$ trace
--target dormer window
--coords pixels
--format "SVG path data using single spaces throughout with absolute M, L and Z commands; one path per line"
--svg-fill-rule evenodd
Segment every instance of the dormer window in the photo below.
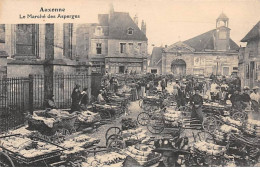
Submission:
M 102 28 L 100 27 L 96 27 L 96 28 L 95 32 L 96 36 L 101 36 L 102 34 Z
M 129 28 L 127 31 L 128 36 L 129 35 L 133 35 L 134 29 L 133 28 Z

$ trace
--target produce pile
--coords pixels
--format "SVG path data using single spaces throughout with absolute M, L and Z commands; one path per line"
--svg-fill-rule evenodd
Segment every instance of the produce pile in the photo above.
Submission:
M 180 111 L 175 111 L 171 112 L 168 112 L 164 114 L 165 122 L 166 124 L 170 124 L 175 127 L 178 127 L 181 122 L 182 122 L 182 112 Z
M 203 154 L 204 155 L 210 155 L 219 156 L 224 155 L 224 154 L 226 151 L 226 147 L 224 146 L 218 145 L 211 143 L 209 143 L 205 141 L 201 141 L 194 143 L 194 147 L 195 151 L 197 151 Z
M 130 156 L 140 163 L 143 166 L 147 166 L 158 162 L 161 157 L 162 156 L 158 153 L 154 152 L 151 151 L 154 149 L 149 146 L 145 145 L 136 145 L 134 146 L 130 146 L 126 148 L 123 152 L 129 156 Z
M 76 115 L 74 114 L 70 114 L 69 112 L 61 110 L 53 109 L 49 110 L 39 111 L 34 111 L 32 116 L 28 118 L 30 119 L 28 120 L 34 120 L 43 121 L 46 126 L 53 129 L 54 123 L 61 121 L 63 119 L 70 118 Z
M 95 138 L 92 138 L 84 134 L 82 134 L 80 135 L 75 137 L 67 140 L 59 145 L 69 150 L 64 151 L 65 154 L 72 154 L 80 152 L 84 150 L 84 148 L 87 148 L 91 146 L 100 142 L 100 140 Z
M 244 132 L 246 132 L 248 134 L 255 136 L 260 137 L 260 121 L 256 120 L 248 119 L 246 123 L 245 122 L 245 127 Z
M 9 137 L 3 138 L 1 140 L 1 146 L 11 151 L 19 154 L 27 158 L 31 158 L 49 153 L 52 153 L 50 152 L 61 150 L 60 148 L 54 145 L 47 143 L 38 141 L 36 142 L 32 140 L 29 138 L 22 136 L 13 136 Z
M 203 106 L 210 107 L 216 107 L 221 108 L 225 108 L 225 106 L 215 102 L 211 102 L 209 103 L 204 103 Z
M 224 122 L 226 122 L 224 123 L 235 127 L 242 127 L 243 123 L 239 121 L 233 120 L 232 118 L 228 117 L 221 116 L 221 120 Z
M 103 167 L 108 166 L 112 167 L 121 166 L 122 162 L 125 160 L 126 156 L 118 153 L 112 152 L 104 154 L 100 155 L 99 155 L 92 157 L 88 157 L 84 163 L 83 161 L 81 167 Z
M 122 131 L 122 137 L 123 137 L 125 141 L 129 141 L 133 140 L 141 142 L 144 140 L 148 140 L 147 137 L 146 132 L 148 131 L 141 129 L 143 128 L 139 128 L 135 129 L 131 129 Z
M 78 120 L 82 122 L 88 123 L 92 123 L 97 122 L 101 120 L 100 114 L 99 113 L 95 113 L 90 111 L 82 111 L 78 116 Z
M 218 129 L 217 128 L 213 135 L 216 141 L 220 142 L 224 142 L 228 141 L 230 136 L 228 135 L 231 133 L 236 133 L 240 132 L 239 129 L 236 128 L 232 126 L 224 124 L 225 125 L 221 125 Z

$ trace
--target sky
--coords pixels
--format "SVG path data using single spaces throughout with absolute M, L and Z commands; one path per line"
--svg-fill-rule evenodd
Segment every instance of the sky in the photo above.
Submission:
M 147 28 L 148 48 L 148 52 L 151 53 L 153 46 L 163 46 L 172 44 L 179 41 L 184 41 L 208 31 L 216 28 L 216 19 L 223 11 L 229 18 L 229 27 L 231 30 L 231 38 L 239 45 L 245 46 L 245 43 L 241 43 L 240 41 L 253 27 L 260 19 L 260 0 L 62 0 L 1 0 L 0 7 L 0 22 L 11 23 L 46 22 L 55 22 L 58 20 L 25 20 L 17 19 L 19 14 L 26 14 L 30 13 L 35 14 L 39 14 L 40 7 L 52 8 L 55 7 L 66 7 L 66 14 L 80 14 L 80 19 L 76 20 L 59 20 L 58 22 L 98 23 L 98 14 L 107 13 L 109 12 L 109 4 L 113 4 L 115 12 L 129 12 L 130 16 L 133 17 L 137 14 L 139 19 L 139 28 L 142 20 L 146 21 Z
M 231 37 L 238 45 L 245 46 L 245 43 L 241 43 L 240 41 L 253 27 L 260 19 L 260 0 L 187 0 L 139 0 L 123 1 L 116 0 L 112 1 L 115 11 L 128 12 L 133 18 L 137 13 L 140 27 L 141 21 L 142 19 L 147 23 L 148 51 L 151 53 L 153 45 L 160 46 L 170 45 L 179 41 L 184 41 L 208 31 L 216 28 L 216 19 L 223 11 L 229 18 L 229 25 Z M 104 5 L 103 8 L 99 8 L 100 12 L 107 12 L 109 5 Z

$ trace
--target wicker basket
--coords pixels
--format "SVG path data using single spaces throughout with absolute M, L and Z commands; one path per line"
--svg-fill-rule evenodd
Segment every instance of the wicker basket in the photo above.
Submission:
M 64 118 L 66 117 L 61 118 L 61 121 L 60 126 L 65 129 L 70 130 L 72 130 L 74 127 L 75 122 L 77 118 L 77 115 L 70 117 L 68 117 Z

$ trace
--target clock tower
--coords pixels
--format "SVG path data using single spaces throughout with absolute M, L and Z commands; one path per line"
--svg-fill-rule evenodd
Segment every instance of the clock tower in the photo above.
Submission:
M 229 18 L 222 12 L 218 18 L 216 20 L 216 25 L 215 42 L 215 50 L 220 51 L 229 51 L 230 47 L 229 45 L 230 37 L 230 29 L 228 28 L 229 22 Z

